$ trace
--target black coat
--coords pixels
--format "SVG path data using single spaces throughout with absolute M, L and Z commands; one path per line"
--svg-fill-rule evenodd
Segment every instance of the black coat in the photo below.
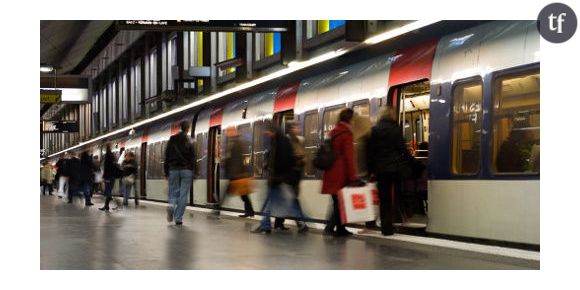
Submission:
M 412 158 L 406 148 L 405 144 L 405 140 L 402 134 L 401 129 L 396 122 L 382 118 L 371 130 L 371 136 L 367 146 L 367 163 L 368 171 L 376 175 L 395 174 L 399 172 L 401 162 L 406 159 Z
M 195 155 L 194 146 L 189 137 L 183 132 L 172 136 L 171 136 L 167 144 L 165 155 L 164 168 L 165 175 L 168 176 L 170 170 L 180 170 L 185 169 L 190 170 L 194 170 L 195 166 Z
M 55 179 L 61 176 L 65 176 L 68 177 L 69 175 L 69 171 L 67 165 L 67 161 L 69 160 L 65 159 L 62 158 L 58 160 L 56 164 L 57 170 Z
M 93 181 L 94 176 L 95 166 L 93 161 L 90 155 L 86 152 L 85 152 L 81 154 L 80 163 L 80 181 L 83 183 L 89 182 Z
M 69 176 L 69 182 L 70 190 L 75 191 L 79 188 L 82 183 L 81 174 L 81 160 L 76 157 L 72 157 L 66 162 L 67 166 L 67 171 L 68 169 L 70 173 Z
M 291 174 L 294 164 L 294 157 L 292 147 L 288 138 L 282 134 L 280 130 L 276 129 L 275 135 L 272 138 L 268 155 L 269 185 L 276 185 L 281 182 L 290 183 Z
M 107 152 L 105 155 L 104 160 L 103 175 L 103 179 L 108 180 L 114 179 L 116 178 L 120 178 L 122 174 L 120 169 L 116 163 L 116 159 L 115 155 L 111 152 Z

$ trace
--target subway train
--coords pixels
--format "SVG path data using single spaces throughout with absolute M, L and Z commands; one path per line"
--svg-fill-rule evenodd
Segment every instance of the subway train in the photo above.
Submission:
M 135 151 L 140 167 L 136 190 L 143 199 L 167 202 L 167 184 L 163 172 L 163 159 L 168 138 L 179 131 L 178 123 L 184 119 L 192 122 L 191 136 L 195 141 L 197 167 L 189 200 L 191 206 L 212 206 L 225 192 L 227 182 L 221 165 L 228 140 L 224 133 L 226 128 L 234 126 L 248 145 L 244 153 L 244 163 L 255 178 L 255 191 L 250 195 L 255 209 L 259 209 L 265 198 L 267 172 L 264 167 L 268 139 L 263 137 L 265 130 L 272 122 L 284 129 L 286 121 L 292 120 L 298 124 L 304 137 L 307 163 L 300 187 L 301 204 L 308 217 L 315 221 L 325 220 L 331 202 L 329 196 L 320 194 L 322 173 L 312 166 L 311 161 L 318 147 L 335 125 L 340 109 L 351 107 L 359 118 L 371 124 L 378 120 L 382 107 L 391 106 L 398 112 L 401 126 L 409 148 L 426 165 L 428 178 L 425 199 L 426 232 L 431 234 L 536 245 L 540 245 L 540 185 L 539 162 L 540 114 L 540 39 L 535 21 L 492 21 L 461 31 L 305 78 L 266 91 L 239 97 L 215 107 L 193 108 L 149 125 L 134 129 L 134 134 L 86 145 L 79 150 L 93 149 L 93 155 L 101 157 L 104 153 L 104 142 L 112 142 L 116 151 Z M 237 210 L 244 209 L 240 198 L 227 198 L 222 207 Z M 359 126 L 353 125 L 356 156 L 361 152 Z M 355 162 L 359 175 L 366 175 L 365 162 L 360 157 Z

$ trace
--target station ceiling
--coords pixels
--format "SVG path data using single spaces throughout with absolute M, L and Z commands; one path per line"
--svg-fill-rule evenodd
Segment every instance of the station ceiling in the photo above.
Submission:
M 102 34 L 113 24 L 114 20 L 40 20 L 40 64 L 52 65 L 57 67 L 57 74 L 70 74 L 73 69 L 80 63 L 97 41 Z

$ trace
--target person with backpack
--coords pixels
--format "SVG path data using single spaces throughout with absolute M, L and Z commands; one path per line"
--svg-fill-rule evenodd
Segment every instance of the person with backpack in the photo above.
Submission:
M 395 196 L 400 196 L 401 185 L 401 181 L 406 178 L 403 167 L 412 159 L 409 152 L 406 147 L 406 143 L 402 134 L 402 130 L 396 121 L 396 114 L 392 108 L 388 107 L 384 110 L 381 118 L 376 125 L 372 128 L 370 140 L 368 146 L 368 151 L 367 166 L 370 174 L 376 177 L 379 194 L 380 208 L 381 231 L 384 236 L 393 235 L 394 231 L 392 221 L 392 210 L 391 189 L 394 185 L 395 191 Z
M 182 225 L 182 220 L 185 210 L 187 200 L 193 180 L 193 172 L 195 168 L 195 159 L 194 146 L 188 134 L 190 128 L 190 124 L 187 120 L 180 123 L 181 132 L 175 135 L 171 136 L 167 144 L 165 155 L 164 170 L 166 179 L 168 180 L 168 201 L 170 205 L 167 209 L 167 221 L 170 222 L 174 220 L 176 225 Z
M 331 194 L 333 205 L 333 211 L 328 221 L 324 230 L 324 234 L 338 236 L 343 236 L 352 235 L 341 222 L 340 217 L 339 201 L 336 193 L 345 186 L 356 183 L 357 179 L 354 161 L 354 155 L 353 134 L 351 130 L 351 122 L 354 114 L 353 110 L 349 108 L 345 108 L 339 114 L 339 119 L 336 126 L 330 133 L 330 142 L 332 149 L 333 158 L 324 158 L 327 159 L 334 159 L 330 168 L 325 171 L 323 177 L 321 194 Z M 336 226 L 337 230 L 333 231 Z

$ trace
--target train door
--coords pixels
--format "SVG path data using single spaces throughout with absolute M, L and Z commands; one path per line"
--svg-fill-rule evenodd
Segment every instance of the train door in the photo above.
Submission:
M 208 180 L 207 202 L 208 206 L 212 207 L 216 207 L 218 203 L 220 196 L 220 169 L 221 135 L 221 126 L 214 126 L 209 129 L 208 144 Z
M 429 80 L 423 80 L 421 81 L 407 84 L 396 87 L 393 91 L 393 100 L 396 104 L 395 107 L 398 113 L 398 119 L 408 149 L 413 156 L 427 167 L 428 163 L 429 129 L 429 124 L 430 84 Z M 427 176 L 425 172 L 419 178 L 404 181 L 401 185 L 401 196 L 397 197 L 395 203 L 398 207 L 398 211 L 399 215 L 395 217 L 395 221 L 399 220 L 405 224 L 416 224 L 421 227 L 427 224 Z
M 139 159 L 139 166 L 140 170 L 139 171 L 139 188 L 140 198 L 146 199 L 146 183 L 147 153 L 147 144 L 146 142 L 141 144 L 139 156 L 138 161 Z
M 293 110 L 289 110 L 285 111 L 274 114 L 273 121 L 274 119 L 274 124 L 280 128 L 283 134 L 286 134 L 286 126 L 287 122 L 292 121 L 294 121 L 294 115 Z

